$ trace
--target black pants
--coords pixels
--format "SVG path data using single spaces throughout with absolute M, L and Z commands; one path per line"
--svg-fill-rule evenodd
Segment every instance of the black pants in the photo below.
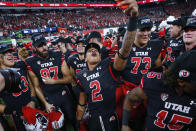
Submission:
M 94 116 L 90 115 L 88 122 L 88 131 L 119 131 L 118 117 L 117 117 L 116 113 L 112 113 L 109 115 L 96 115 Z

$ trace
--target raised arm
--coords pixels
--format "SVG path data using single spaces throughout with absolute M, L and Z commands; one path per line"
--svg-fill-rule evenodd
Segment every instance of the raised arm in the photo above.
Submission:
M 114 66 L 113 64 L 115 70 L 121 71 L 125 68 L 127 61 L 127 59 L 130 53 L 132 46 L 133 43 L 135 39 L 136 31 L 137 22 L 138 12 L 138 6 L 136 0 L 124 0 L 118 4 L 118 6 L 125 5 L 129 5 L 129 8 L 124 11 L 129 17 L 129 22 L 127 28 L 127 30 L 123 39 L 122 46 L 122 47 L 119 51 L 115 57 L 114 62 Z

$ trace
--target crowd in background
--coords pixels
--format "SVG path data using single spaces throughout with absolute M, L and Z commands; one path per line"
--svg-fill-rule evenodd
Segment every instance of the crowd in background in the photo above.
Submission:
M 95 9 L 86 10 L 52 10 L 50 11 L 46 10 L 42 10 L 34 12 L 33 11 L 23 12 L 19 12 L 20 15 L 16 15 L 11 11 L 8 13 L 4 13 L 0 14 L 0 33 L 1 31 L 4 38 L 9 38 L 19 31 L 23 29 L 33 29 L 51 27 L 59 27 L 68 29 L 69 32 L 78 30 L 81 31 L 86 30 L 101 29 L 105 28 L 123 26 L 127 24 L 127 18 L 122 12 L 122 10 L 115 8 L 107 8 Z M 165 20 L 169 15 L 173 16 L 178 17 L 182 14 L 189 14 L 193 11 L 194 7 L 189 5 L 196 5 L 196 1 L 190 1 L 188 4 L 183 2 L 182 3 L 158 4 L 147 4 L 144 6 L 140 6 L 140 16 L 149 16 L 155 22 L 161 23 L 161 21 Z M 122 19 L 119 19 L 119 15 L 120 17 Z
M 109 4 L 113 4 L 116 2 L 113 0 L 0 0 L 0 2 L 25 2 L 40 3 L 95 3 L 93 4 L 97 3 L 95 4 L 105 3 Z

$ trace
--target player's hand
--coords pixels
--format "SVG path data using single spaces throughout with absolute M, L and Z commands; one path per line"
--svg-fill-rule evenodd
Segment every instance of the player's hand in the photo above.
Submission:
M 124 10 L 124 13 L 129 16 L 132 17 L 137 17 L 138 15 L 138 5 L 136 0 L 124 0 L 117 4 L 117 6 L 129 5 L 128 6 L 128 8 Z M 114 0 L 117 1 L 119 0 Z
M 47 77 L 43 78 L 42 79 L 45 84 L 55 84 L 55 80 Z
M 45 108 L 48 113 L 52 111 L 55 107 L 56 106 L 51 105 L 53 104 L 45 103 Z
M 121 131 L 130 131 L 132 130 L 128 127 L 130 126 L 122 125 L 122 127 Z

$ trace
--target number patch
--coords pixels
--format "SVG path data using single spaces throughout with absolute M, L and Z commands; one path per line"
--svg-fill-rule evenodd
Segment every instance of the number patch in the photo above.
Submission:
M 190 124 L 192 122 L 192 118 L 176 114 L 173 114 L 173 115 L 168 125 L 167 124 L 168 129 L 173 130 L 180 130 L 184 127 L 183 123 L 186 124 Z M 157 113 L 156 118 L 157 116 L 157 120 L 154 121 L 154 124 L 159 127 L 161 128 L 165 128 L 166 127 L 166 123 L 165 125 L 164 121 L 166 118 L 168 114 L 168 112 L 164 110 L 161 110 L 161 111 Z
M 24 89 L 22 89 L 22 88 L 20 84 L 19 87 L 19 88 L 23 90 L 20 92 L 18 93 L 12 93 L 13 96 L 17 96 L 16 97 L 21 95 L 23 91 L 24 92 L 28 91 L 29 87 L 28 81 L 27 81 L 26 77 L 22 76 L 21 77 L 21 84 L 23 84 L 24 85 Z
M 95 87 L 95 89 L 93 89 L 91 93 L 92 95 L 92 102 L 102 101 L 103 99 L 102 94 L 100 94 L 101 90 L 100 84 L 99 81 L 95 80 L 96 81 L 92 81 L 90 84 L 90 88 L 94 88 Z
M 176 59 L 171 57 L 172 49 L 173 48 L 169 47 L 167 49 L 168 56 L 167 57 L 167 61 L 169 61 L 174 62 L 175 60 Z
M 141 63 L 146 63 L 145 68 L 144 70 L 141 70 L 141 73 L 144 74 L 148 72 L 148 71 L 151 67 L 151 58 L 149 57 L 144 57 L 143 59 L 140 57 L 132 57 L 131 62 L 131 63 L 135 63 L 135 65 L 133 69 L 132 68 L 131 73 L 136 74 L 138 73 L 138 69 Z
M 45 68 L 40 70 L 41 77 L 43 78 L 48 77 L 46 78 L 58 79 L 58 66 L 53 66 L 55 67 L 50 67 L 49 69 Z M 51 77 L 51 73 L 53 73 L 53 77 Z

